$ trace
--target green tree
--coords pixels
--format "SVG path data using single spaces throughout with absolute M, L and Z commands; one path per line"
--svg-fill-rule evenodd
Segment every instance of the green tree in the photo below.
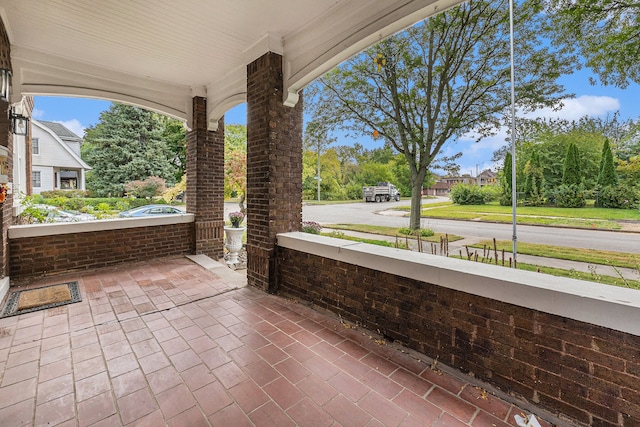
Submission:
M 225 145 L 224 150 L 225 154 L 224 165 L 224 172 L 225 176 L 224 187 L 224 191 L 225 197 L 234 197 L 238 196 L 242 197 L 246 194 L 247 171 L 247 162 L 246 158 L 247 150 L 246 126 L 237 124 L 225 125 Z
M 526 165 L 533 152 L 537 153 L 543 173 L 543 178 L 545 190 L 550 190 L 561 185 L 564 161 L 568 146 L 572 143 L 576 145 L 580 154 L 580 172 L 585 188 L 590 189 L 595 188 L 599 170 L 599 164 L 605 136 L 619 134 L 619 129 L 612 133 L 612 127 L 599 119 L 585 117 L 576 122 L 571 122 L 564 120 L 548 120 L 522 121 L 517 128 L 521 129 L 516 147 L 518 187 L 518 191 L 526 191 L 526 185 L 527 175 L 525 171 Z M 494 158 L 502 158 L 507 147 L 494 153 Z
M 600 187 L 613 186 L 617 184 L 617 178 L 615 170 L 613 155 L 611 149 L 610 144 L 608 139 L 606 138 L 603 146 L 600 167 L 597 182 Z
M 579 152 L 577 147 L 574 143 L 570 143 L 567 149 L 566 154 L 564 158 L 563 168 L 562 183 L 564 185 L 581 185 L 582 179 L 580 169 L 580 157 Z
M 481 138 L 492 133 L 499 125 L 509 103 L 509 15 L 506 1 L 482 1 L 472 0 L 437 15 L 394 36 L 353 58 L 318 81 L 320 88 L 316 96 L 306 98 L 312 103 L 319 103 L 324 107 L 314 109 L 324 122 L 363 135 L 377 134 L 406 158 L 409 170 L 412 201 L 410 227 L 417 230 L 420 226 L 421 190 L 430 166 L 435 160 L 446 161 L 440 153 L 445 143 L 472 130 Z M 561 87 L 554 82 L 571 64 L 544 44 L 544 19 L 535 0 L 525 0 L 519 4 L 516 20 L 517 99 L 520 106 L 527 109 L 543 105 L 555 105 Z
M 316 151 L 316 170 L 313 178 L 316 184 L 316 198 L 320 201 L 321 196 L 323 181 L 325 179 L 335 178 L 322 173 L 322 155 L 335 140 L 335 139 L 328 136 L 328 129 L 325 123 L 319 119 L 308 123 L 305 129 L 304 144 L 304 148 L 308 151 Z
M 160 123 L 163 128 L 162 133 L 162 139 L 166 142 L 168 150 L 171 154 L 172 158 L 170 159 L 175 168 L 174 178 L 173 182 L 180 182 L 186 170 L 186 130 L 183 122 L 179 120 L 166 116 L 157 114 L 157 116 Z
M 620 161 L 617 170 L 622 176 L 624 180 L 625 185 L 629 187 L 640 187 L 640 155 L 631 157 L 628 161 Z
M 524 168 L 524 173 L 526 177 L 525 186 L 525 204 L 533 206 L 539 206 L 545 203 L 543 195 L 544 187 L 544 174 L 537 151 L 533 150 L 530 160 L 526 164 Z
M 622 136 L 616 140 L 612 140 L 612 149 L 617 159 L 627 161 L 632 157 L 640 155 L 640 118 L 635 121 L 630 121 L 625 123 L 624 130 L 625 130 Z
M 508 206 L 512 205 L 512 188 L 513 183 L 512 174 L 513 169 L 512 166 L 512 156 L 511 152 L 507 152 L 504 159 L 504 163 L 502 171 L 500 178 L 501 187 L 502 191 L 500 199 L 500 204 L 503 206 Z
M 614 85 L 624 88 L 631 82 L 640 83 L 640 63 L 637 56 L 640 51 L 640 3 L 632 0 L 547 0 L 546 2 L 557 30 L 554 34 L 554 43 L 572 51 L 577 50 L 584 58 L 587 66 L 593 70 L 604 85 Z
M 99 196 L 122 196 L 124 192 L 124 185 L 130 181 L 145 180 L 152 176 L 160 177 L 172 186 L 175 182 L 175 166 L 172 162 L 172 154 L 163 138 L 163 127 L 157 114 L 137 107 L 121 104 L 113 103 L 109 109 L 101 114 L 99 123 L 86 131 L 81 157 L 94 169 L 87 174 L 87 189 Z

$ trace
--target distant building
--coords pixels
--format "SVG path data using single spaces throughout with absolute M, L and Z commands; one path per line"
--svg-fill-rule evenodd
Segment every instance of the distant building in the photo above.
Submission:
M 497 185 L 498 182 L 497 178 L 497 174 L 489 169 L 486 169 L 479 174 L 476 178 L 476 184 L 482 187 L 485 186 L 490 186 Z
M 63 125 L 59 123 L 44 121 L 32 120 L 31 149 L 31 185 L 33 194 L 59 189 L 64 190 L 85 190 L 85 180 L 86 172 L 92 168 L 80 158 L 80 150 L 82 139 Z
M 487 186 L 497 185 L 498 182 L 496 173 L 488 169 L 486 169 L 476 176 L 478 177 L 474 177 L 469 174 L 464 174 L 460 176 L 446 177 L 440 177 L 435 183 L 435 184 L 428 188 L 423 190 L 423 195 L 432 196 L 447 196 L 455 185 L 460 184 Z

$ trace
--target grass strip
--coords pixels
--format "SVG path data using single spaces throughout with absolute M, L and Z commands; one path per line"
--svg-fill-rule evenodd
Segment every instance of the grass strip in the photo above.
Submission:
M 338 238 L 346 240 L 372 244 L 380 246 L 391 247 L 395 247 L 395 243 L 384 240 L 370 239 L 362 238 L 354 236 L 350 236 L 343 233 L 339 231 L 335 231 L 327 233 L 322 233 L 320 234 L 329 237 Z M 398 247 L 401 249 L 407 249 L 403 242 L 398 242 Z
M 569 270 L 552 267 L 548 267 L 519 262 L 516 269 L 522 270 L 538 272 L 558 277 L 564 277 L 593 282 L 608 285 L 628 288 L 640 290 L 640 281 L 609 276 L 599 275 L 595 272 L 583 272 L 575 270 Z M 466 256 L 450 255 L 451 258 L 467 260 Z M 492 263 L 489 265 L 496 265 Z
M 381 235 L 393 237 L 400 237 L 405 238 L 405 235 L 399 232 L 400 229 L 395 227 L 360 224 L 327 224 L 322 227 L 324 228 L 358 232 Z M 440 233 L 436 233 L 432 236 L 428 237 L 422 237 L 422 240 L 436 243 L 440 242 L 441 237 L 445 237 L 445 234 Z M 456 235 L 449 234 L 448 237 L 449 242 L 460 240 L 464 237 Z M 415 239 L 415 236 L 407 236 L 411 239 Z
M 519 242 L 517 249 L 520 254 L 567 260 L 592 264 L 603 265 L 607 265 L 624 268 L 640 269 L 640 254 L 636 254 L 620 252 L 588 249 L 567 247 Z M 498 251 L 506 250 L 504 251 L 511 253 L 512 249 L 512 242 L 505 240 L 498 240 L 496 246 Z M 493 241 L 489 240 L 485 240 L 469 246 L 475 248 L 482 248 L 486 247 L 493 250 Z

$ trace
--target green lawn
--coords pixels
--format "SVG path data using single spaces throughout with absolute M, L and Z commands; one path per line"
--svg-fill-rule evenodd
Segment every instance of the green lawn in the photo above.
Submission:
M 516 209 L 518 224 L 566 226 L 584 228 L 607 229 L 620 229 L 619 221 L 640 221 L 640 210 L 620 209 L 610 209 L 589 207 L 581 208 L 530 207 L 523 206 Z M 421 215 L 428 218 L 453 219 L 511 223 L 512 219 L 512 208 L 508 206 L 501 206 L 496 202 L 484 205 L 456 205 L 450 202 L 423 205 Z M 398 210 L 409 210 L 406 206 Z
M 608 265 L 623 268 L 629 268 L 640 269 L 640 254 L 635 254 L 619 252 L 578 248 L 566 247 L 519 242 L 517 246 L 517 252 L 524 255 L 528 255 L 559 259 L 602 265 Z M 498 252 L 505 251 L 511 253 L 512 249 L 512 241 L 501 240 L 496 242 L 496 247 Z M 493 241 L 486 240 L 469 246 L 475 248 L 488 248 L 493 252 Z

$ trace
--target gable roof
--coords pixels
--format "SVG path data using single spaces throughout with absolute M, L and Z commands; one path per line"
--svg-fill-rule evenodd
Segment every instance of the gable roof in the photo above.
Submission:
M 32 125 L 39 127 L 40 129 L 49 134 L 58 145 L 65 151 L 78 163 L 78 167 L 82 168 L 86 170 L 91 170 L 92 168 L 78 156 L 60 136 L 51 128 L 47 125 L 53 122 L 43 122 L 33 119 L 31 121 Z M 54 122 L 54 125 L 58 125 L 65 129 L 69 133 L 80 139 L 79 137 L 62 125 Z
M 81 138 L 62 124 L 60 123 L 48 121 L 41 121 L 40 119 L 39 123 L 43 124 L 58 136 L 62 139 L 69 139 L 76 140 L 80 142 L 83 140 Z

